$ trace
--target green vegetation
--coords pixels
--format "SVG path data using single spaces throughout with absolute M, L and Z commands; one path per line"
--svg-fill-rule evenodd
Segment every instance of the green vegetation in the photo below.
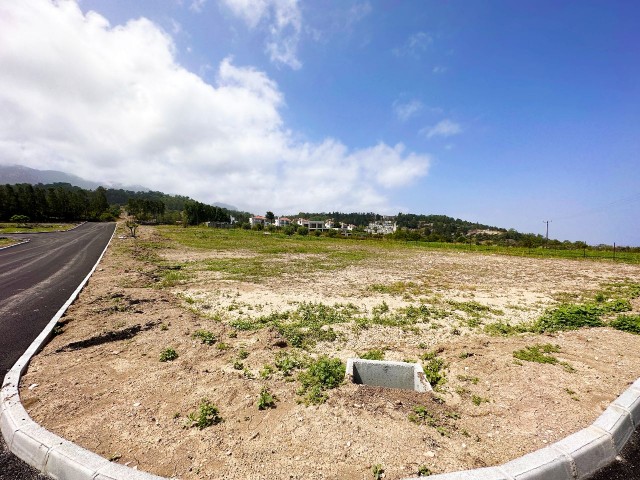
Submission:
M 385 469 L 384 468 L 381 464 L 376 464 L 372 466 L 372 471 L 374 480 L 380 480 L 385 477 L 384 476 Z
M 472 402 L 475 406 L 479 406 L 483 403 L 488 403 L 489 401 L 489 399 L 473 394 L 471 398 Z
M 208 345 L 212 345 L 218 340 L 213 333 L 207 330 L 199 329 L 201 330 L 196 330 L 192 336 L 194 339 L 198 339 L 204 344 Z
M 423 354 L 421 358 L 425 363 L 423 363 L 423 368 L 426 378 L 434 390 L 436 390 L 446 383 L 446 373 L 443 371 L 446 366 L 445 361 L 437 356 L 437 352 L 428 352 Z
M 383 350 L 377 349 L 373 349 L 359 355 L 359 358 L 369 360 L 384 360 L 385 354 Z
M 513 352 L 514 358 L 524 361 L 548 364 L 558 364 L 558 359 L 549 353 L 556 353 L 560 352 L 560 348 L 558 345 L 546 344 L 542 345 L 536 344 Z
M 593 301 L 576 304 L 564 304 L 546 311 L 532 326 L 531 330 L 538 333 L 568 330 L 573 330 L 585 327 L 598 327 L 606 325 L 602 317 L 615 313 L 627 312 L 632 309 L 630 300 L 640 296 L 640 284 L 625 282 L 605 284 L 603 291 L 595 293 Z
M 178 358 L 178 354 L 177 353 L 173 348 L 169 347 L 161 351 L 159 360 L 162 362 L 172 361 Z
M 432 475 L 432 473 L 430 469 L 425 465 L 420 465 L 417 471 L 418 478 L 419 477 L 424 477 Z
M 337 387 L 343 382 L 346 368 L 344 364 L 338 359 L 332 359 L 326 356 L 322 356 L 311 363 L 306 371 L 301 372 L 298 376 L 301 386 L 297 393 L 304 397 L 304 402 L 306 405 L 313 404 L 321 404 L 325 402 L 328 397 L 326 390 L 332 389 Z
M 274 363 L 276 368 L 286 377 L 290 376 L 294 370 L 305 368 L 309 362 L 302 354 L 294 350 L 292 351 L 281 351 L 276 354 Z
M 187 418 L 187 422 L 185 426 L 189 428 L 196 427 L 200 430 L 210 426 L 215 425 L 223 421 L 222 417 L 219 415 L 219 411 L 217 407 L 206 398 L 201 401 L 197 411 L 190 413 Z
M 44 223 L 18 224 L 14 223 L 0 223 L 0 233 L 32 233 L 41 232 L 64 231 L 68 230 L 76 226 L 76 224 Z M 5 246 L 1 243 L 4 241 L 8 244 L 12 243 L 16 243 L 16 241 L 11 239 L 0 239 L 0 246 Z
M 275 395 L 272 394 L 266 386 L 264 386 L 261 391 L 258 400 L 258 410 L 264 410 L 268 408 L 275 408 L 277 399 Z
M 614 328 L 619 330 L 636 334 L 640 334 L 640 315 L 620 315 L 608 324 Z

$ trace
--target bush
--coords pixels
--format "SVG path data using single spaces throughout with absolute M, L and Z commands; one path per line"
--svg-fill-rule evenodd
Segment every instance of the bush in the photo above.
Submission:
M 359 356 L 361 359 L 372 360 L 384 360 L 385 353 L 381 350 L 377 349 L 367 351 Z
M 222 422 L 224 420 L 220 417 L 218 408 L 207 399 L 203 399 L 200 404 L 198 410 L 188 415 L 188 427 L 196 427 L 201 430 L 205 428 Z
M 30 220 L 29 216 L 23 215 L 14 215 L 10 218 L 10 222 L 24 224 L 29 222 Z
M 160 362 L 163 362 L 172 361 L 178 358 L 178 354 L 177 353 L 173 348 L 170 347 L 163 350 L 160 355 Z
M 298 234 L 302 236 L 307 236 L 309 232 L 308 228 L 306 227 L 299 227 L 297 231 Z
M 338 359 L 331 359 L 326 356 L 321 356 L 319 359 L 312 363 L 306 371 L 299 374 L 298 379 L 302 385 L 298 393 L 305 396 L 305 404 L 320 404 L 325 402 L 327 398 L 325 391 L 331 389 L 338 387 L 343 381 L 345 376 L 346 366 Z
M 619 315 L 616 319 L 610 322 L 610 326 L 616 329 L 627 332 L 636 334 L 640 334 L 640 315 Z

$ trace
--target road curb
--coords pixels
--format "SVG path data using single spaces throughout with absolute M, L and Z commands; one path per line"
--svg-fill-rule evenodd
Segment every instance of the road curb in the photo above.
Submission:
M 168 480 L 163 477 L 140 471 L 110 461 L 52 433 L 32 420 L 20 402 L 19 382 L 32 357 L 40 351 L 53 335 L 53 330 L 59 320 L 84 287 L 102 259 L 116 232 L 116 227 L 107 245 L 89 273 L 44 329 L 5 376 L 0 393 L 0 430 L 10 451 L 25 462 L 55 479 L 76 480 Z M 430 476 L 432 480 L 549 480 L 582 480 L 614 461 L 635 430 L 640 428 L 640 377 L 616 399 L 609 406 L 592 425 L 553 444 L 520 457 L 499 466 L 441 474 Z M 416 476 L 405 480 L 419 480 Z
M 435 480 L 578 480 L 586 479 L 597 471 L 613 462 L 636 429 L 640 428 L 640 377 L 616 399 L 608 407 L 593 424 L 553 444 L 498 466 L 433 475 L 428 478 Z M 409 477 L 404 480 L 418 480 L 418 477 Z
M 54 479 L 75 480 L 163 480 L 163 478 L 114 463 L 67 440 L 54 434 L 32 420 L 20 402 L 19 383 L 21 375 L 25 372 L 32 357 L 40 351 L 53 335 L 53 330 L 62 316 L 84 287 L 102 259 L 116 232 L 115 226 L 111 238 L 92 269 L 39 335 L 5 376 L 0 393 L 0 430 L 9 450 L 19 458 Z
M 0 250 L 2 250 L 18 246 L 30 242 L 30 239 L 23 239 L 17 243 L 2 247 L 0 247 Z M 1 237 L 4 238 L 13 238 L 11 237 Z

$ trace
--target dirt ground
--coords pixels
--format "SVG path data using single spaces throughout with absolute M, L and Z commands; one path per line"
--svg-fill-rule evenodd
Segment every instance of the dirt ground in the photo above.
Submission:
M 125 245 L 133 239 L 115 238 L 97 271 L 64 318 L 58 334 L 32 362 L 21 384 L 21 399 L 32 417 L 48 429 L 113 461 L 164 476 L 185 479 L 211 478 L 372 479 L 372 466 L 381 464 L 388 480 L 416 476 L 421 465 L 436 473 L 498 464 L 556 441 L 592 423 L 608 404 L 640 375 L 640 337 L 608 328 L 595 328 L 547 335 L 523 334 L 506 337 L 488 336 L 481 325 L 499 320 L 515 323 L 531 321 L 568 295 L 597 291 L 603 283 L 621 281 L 640 282 L 640 265 L 496 256 L 434 250 L 408 250 L 401 254 L 358 263 L 341 270 L 312 272 L 302 276 L 279 275 L 258 284 L 225 279 L 215 272 L 202 272 L 185 284 L 166 289 L 148 288 L 154 267 L 128 255 Z M 330 391 L 326 404 L 305 407 L 296 392 L 300 382 L 276 373 L 265 379 L 258 372 L 287 346 L 272 328 L 238 332 L 228 324 L 235 319 L 292 309 L 302 302 L 351 303 L 368 313 L 383 302 L 392 310 L 421 301 L 447 305 L 454 310 L 448 317 L 411 329 L 378 325 L 359 330 L 348 324 L 334 325 L 340 340 L 319 343 L 309 352 L 312 357 L 324 354 L 344 360 L 373 348 L 385 350 L 385 359 L 417 361 L 426 351 L 435 350 L 446 362 L 446 382 L 436 395 L 347 384 Z M 526 346 L 549 343 L 560 347 L 555 355 L 564 365 L 514 361 L 513 352 Z M 185 427 L 186 418 L 205 397 L 217 405 L 224 422 L 202 429 Z M 170 262 L 227 256 L 235 253 L 173 248 L 159 253 Z M 491 308 L 474 324 L 450 302 L 476 302 Z M 257 398 L 265 384 L 277 398 L 276 409 L 257 410 Z M 197 329 L 209 329 L 217 338 L 216 345 L 206 345 L 191 336 Z M 431 412 L 433 422 L 415 423 L 408 418 L 419 405 Z M 171 345 L 180 356 L 172 362 L 159 362 L 161 351 Z M 140 228 L 141 237 L 163 242 L 151 228 Z M 241 371 L 233 367 L 242 351 L 248 352 Z M 399 286 L 400 294 L 373 287 L 381 285 Z M 639 298 L 632 301 L 635 314 L 640 311 Z M 235 252 L 238 257 L 252 252 Z

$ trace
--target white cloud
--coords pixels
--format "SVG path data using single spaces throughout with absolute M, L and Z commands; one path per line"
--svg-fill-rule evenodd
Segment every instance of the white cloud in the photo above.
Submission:
M 143 185 L 170 193 L 182 193 L 206 202 L 222 201 L 250 211 L 347 210 L 388 210 L 391 189 L 406 185 L 427 173 L 431 157 L 406 151 L 402 145 L 390 146 L 383 143 L 356 151 L 331 137 L 317 143 L 297 141 L 295 133 L 288 130 L 280 114 L 285 99 L 277 84 L 262 71 L 235 65 L 232 58 L 225 59 L 215 69 L 213 86 L 177 64 L 172 37 L 144 17 L 113 28 L 102 16 L 91 12 L 84 15 L 74 1 L 23 0 L 0 4 L 0 162 L 69 172 L 95 181 Z
M 417 32 L 409 37 L 402 46 L 394 49 L 392 51 L 397 57 L 408 56 L 419 58 L 433 43 L 433 37 L 425 32 Z
M 435 74 L 441 74 L 446 73 L 446 72 L 448 69 L 446 67 L 442 66 L 435 66 L 434 68 L 433 66 L 432 72 Z
M 414 99 L 406 103 L 401 103 L 396 100 L 393 104 L 393 108 L 394 112 L 398 119 L 404 122 L 408 120 L 419 112 L 423 108 L 423 104 L 418 100 Z
M 431 138 L 437 136 L 444 137 L 448 137 L 462 133 L 462 128 L 459 124 L 448 119 L 445 119 L 432 126 L 423 128 L 420 133 L 424 135 L 428 138 Z
M 207 0 L 193 0 L 188 8 L 192 11 L 197 13 L 201 13 Z
M 280 65 L 286 65 L 293 69 L 299 69 L 302 65 L 297 56 L 297 51 L 302 25 L 302 16 L 298 4 L 298 0 L 220 0 L 234 15 L 242 19 L 251 30 L 265 24 L 267 32 L 267 39 L 265 43 L 265 50 L 273 63 Z

